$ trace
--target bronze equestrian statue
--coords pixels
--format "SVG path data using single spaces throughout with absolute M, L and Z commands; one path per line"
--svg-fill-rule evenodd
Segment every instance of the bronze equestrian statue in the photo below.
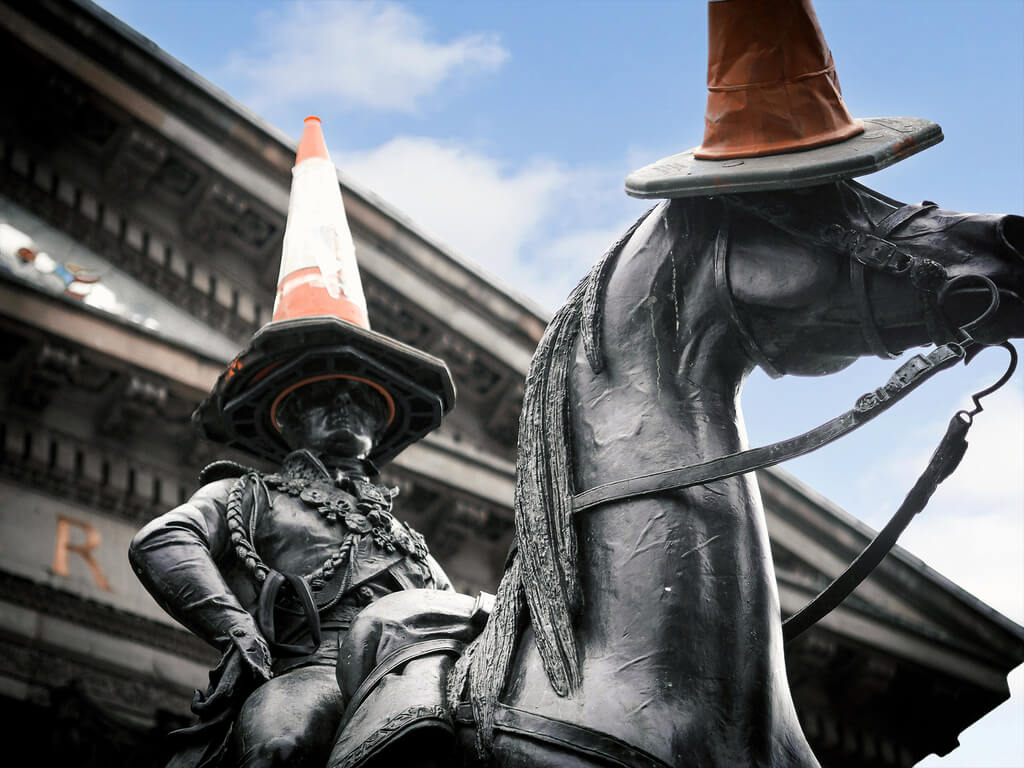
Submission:
M 626 179 L 630 195 L 666 199 L 642 217 L 591 270 L 552 319 L 531 364 L 520 421 L 515 502 L 517 539 L 484 632 L 463 651 L 429 645 L 471 613 L 467 597 L 405 592 L 384 597 L 360 615 L 342 645 L 339 681 L 349 706 L 329 768 L 390 765 L 387 738 L 443 752 L 447 763 L 515 768 L 818 766 L 794 712 L 783 659 L 784 632 L 763 509 L 753 470 L 815 448 L 868 421 L 941 369 L 1024 332 L 1024 217 L 959 214 L 929 202 L 907 206 L 850 180 L 898 161 L 941 140 L 939 126 L 914 118 L 851 119 L 840 97 L 835 69 L 809 0 L 712 0 L 707 131 L 703 146 L 643 168 Z M 890 357 L 933 342 L 937 350 L 914 358 L 848 412 L 802 437 L 748 452 L 739 402 L 743 381 L 756 365 L 775 375 L 833 375 L 864 355 Z M 425 665 L 430 656 L 446 657 L 448 722 L 439 716 L 432 735 L 391 729 L 412 691 L 396 659 Z M 957 414 L 935 456 L 902 507 L 890 541 L 959 460 L 974 411 Z M 408 632 L 408 647 L 380 639 L 397 628 Z
M 383 459 L 435 426 L 452 401 L 444 365 L 365 331 L 359 312 L 331 320 L 274 320 L 228 370 L 198 413 L 208 435 L 276 459 L 297 448 L 275 475 L 220 465 L 194 500 L 142 530 L 132 552 L 141 577 L 166 608 L 227 651 L 207 696 L 196 701 L 205 745 L 180 752 L 178 765 L 392 766 L 475 765 L 514 768 L 818 766 L 799 725 L 787 683 L 782 645 L 802 624 L 782 621 L 763 511 L 752 470 L 821 446 L 870 420 L 942 369 L 1024 333 L 1024 218 L 951 213 L 930 202 L 906 206 L 852 181 L 942 140 L 938 125 L 914 118 L 852 119 L 841 100 L 834 66 L 809 0 L 711 0 L 707 129 L 703 146 L 643 168 L 626 179 L 629 194 L 662 199 L 603 256 L 552 319 L 530 366 L 520 424 L 515 501 L 517 538 L 494 602 L 452 593 L 418 537 L 388 515 L 389 499 L 353 445 L 372 446 L 364 457 Z M 888 357 L 931 342 L 939 346 L 903 365 L 889 382 L 819 429 L 779 444 L 748 451 L 739 404 L 742 383 L 756 365 L 773 375 L 829 376 L 867 354 Z M 959 460 L 974 410 L 956 415 L 944 440 L 882 540 L 803 613 L 803 627 L 852 588 Z M 313 227 L 309 253 L 322 255 L 282 279 L 281 302 L 301 294 L 308 277 L 339 294 Z M 327 420 L 336 410 L 358 415 L 350 432 L 343 450 Z M 245 719 L 251 701 L 270 719 Z M 326 679 L 336 657 L 337 687 Z M 359 402 L 336 401 L 351 388 Z
M 281 466 L 271 474 L 228 462 L 218 462 L 203 470 L 200 489 L 186 503 L 149 523 L 133 539 L 129 558 L 141 581 L 165 610 L 224 654 L 205 695 L 198 694 L 192 706 L 199 722 L 172 735 L 173 767 L 227 765 L 258 768 L 324 766 L 345 706 L 335 679 L 339 640 L 362 608 L 398 589 L 451 590 L 449 580 L 428 552 L 422 537 L 391 514 L 393 490 L 375 483 L 375 463 L 387 460 L 437 426 L 454 401 L 452 378 L 443 362 L 370 330 L 335 170 L 328 157 L 317 118 L 309 118 L 298 149 L 275 315 L 220 377 L 210 395 L 195 416 L 206 437 L 250 451 Z

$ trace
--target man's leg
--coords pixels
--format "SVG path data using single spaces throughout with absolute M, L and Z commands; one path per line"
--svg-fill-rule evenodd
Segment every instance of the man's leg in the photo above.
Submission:
M 251 695 L 242 708 L 235 725 L 234 743 L 238 768 L 323 768 L 344 710 L 342 694 L 338 688 L 334 667 L 310 666 L 292 670 L 265 683 Z

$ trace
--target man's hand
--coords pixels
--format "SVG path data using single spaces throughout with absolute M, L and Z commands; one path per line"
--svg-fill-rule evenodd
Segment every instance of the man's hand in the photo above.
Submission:
M 237 626 L 230 631 L 231 644 L 216 667 L 210 674 L 210 685 L 205 695 L 197 691 L 192 703 L 192 712 L 204 719 L 208 719 L 241 702 L 254 690 L 272 677 L 271 665 L 272 659 L 268 646 L 255 627 L 248 630 Z
M 260 683 L 270 679 L 273 675 L 271 668 L 272 656 L 266 641 L 256 626 L 250 628 L 236 627 L 230 630 L 230 635 L 233 646 L 238 649 L 239 654 L 249 671 L 258 678 Z

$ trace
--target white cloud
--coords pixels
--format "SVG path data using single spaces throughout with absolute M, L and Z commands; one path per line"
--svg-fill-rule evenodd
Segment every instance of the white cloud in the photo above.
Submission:
M 543 273 L 533 286 L 533 298 L 545 306 L 556 308 L 562 304 L 569 293 L 597 260 L 628 228 L 632 221 L 627 218 L 610 227 L 597 226 L 568 233 L 555 238 L 539 247 L 537 251 L 537 263 L 543 266 Z
M 399 209 L 423 229 L 500 278 L 503 282 L 550 309 L 557 308 L 581 277 L 630 222 L 610 227 L 592 190 L 602 188 L 594 171 L 568 169 L 552 161 L 537 160 L 514 170 L 487 154 L 453 143 L 418 137 L 402 137 L 365 152 L 332 152 L 332 157 L 340 168 Z
M 901 539 L 901 545 L 953 581 L 1014 621 L 1024 624 L 1024 405 L 1019 388 L 1014 387 L 987 402 L 985 411 L 977 417 L 968 437 L 969 443 L 967 454 L 956 472 L 940 486 L 928 507 L 911 525 Z M 906 463 L 920 471 L 929 457 L 921 455 Z M 895 470 L 906 478 L 905 466 Z
M 456 144 L 418 137 L 399 137 L 369 151 L 330 153 L 337 165 L 428 230 L 486 267 L 493 267 L 514 260 L 524 242 L 537 232 L 541 221 L 569 182 L 568 173 L 552 163 L 537 162 L 522 169 L 510 170 L 491 157 Z
M 342 102 L 342 106 L 414 112 L 425 97 L 456 75 L 493 71 L 509 56 L 493 34 L 466 35 L 444 43 L 430 40 L 430 31 L 420 17 L 393 3 L 371 2 L 348 2 L 294 3 L 262 13 L 258 20 L 260 32 L 253 44 L 243 51 L 234 51 L 228 56 L 227 77 L 240 79 L 249 89 L 242 100 L 257 110 L 312 98 Z

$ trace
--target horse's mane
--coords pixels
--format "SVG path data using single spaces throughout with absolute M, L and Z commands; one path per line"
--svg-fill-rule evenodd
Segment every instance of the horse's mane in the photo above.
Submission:
M 654 210 L 668 227 L 668 217 L 680 216 L 678 232 L 688 240 L 687 254 L 699 253 L 711 244 L 728 219 L 722 197 L 673 200 L 660 209 L 648 210 L 602 257 L 577 286 L 551 320 L 535 352 L 526 381 L 518 437 L 514 507 L 517 538 L 496 596 L 495 607 L 482 633 L 456 663 L 448 679 L 449 702 L 460 702 L 467 688 L 477 726 L 478 747 L 483 755 L 490 747 L 496 705 L 506 683 L 521 632 L 529 622 L 546 675 L 555 693 L 566 697 L 579 687 L 581 674 L 573 622 L 582 606 L 577 559 L 577 538 L 572 516 L 574 458 L 572 452 L 568 381 L 580 335 L 589 367 L 598 374 L 606 367 L 602 338 L 604 291 L 622 248 Z M 776 211 L 761 210 L 766 203 L 753 194 L 726 200 L 742 210 L 779 225 Z M 850 191 L 848 183 L 835 185 L 841 194 Z M 767 202 L 779 203 L 777 191 Z
M 565 696 L 577 688 L 580 676 L 572 619 L 580 605 L 576 536 L 571 516 L 573 490 L 567 380 L 578 335 L 582 332 L 587 361 L 596 373 L 605 367 L 601 341 L 602 293 L 618 253 L 651 211 L 647 212 L 612 246 L 581 281 L 549 323 L 533 357 L 526 381 L 519 426 L 514 507 L 517 536 L 516 544 L 495 598 L 495 607 L 481 636 L 461 657 L 449 677 L 449 700 L 457 701 L 468 684 L 482 747 L 489 746 L 493 722 L 493 708 L 506 682 L 516 643 L 526 620 L 524 610 L 526 606 L 546 673 L 556 693 Z

